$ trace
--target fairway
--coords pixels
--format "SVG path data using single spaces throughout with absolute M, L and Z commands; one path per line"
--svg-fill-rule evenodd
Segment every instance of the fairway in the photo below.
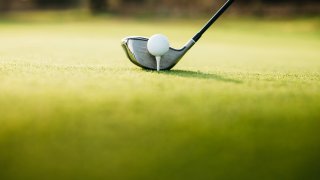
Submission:
M 243 18 L 227 18 L 219 20 L 171 71 L 156 72 L 143 70 L 133 65 L 126 57 L 120 45 L 121 39 L 129 35 L 150 36 L 156 33 L 162 33 L 168 36 L 172 47 L 178 48 L 188 41 L 202 26 L 205 20 L 172 19 L 168 20 L 136 19 L 106 17 L 78 22 L 73 21 L 35 22 L 0 22 L 0 179 L 44 179 L 48 180 L 67 179 L 152 180 L 169 180 L 250 179 L 254 180 L 287 179 L 319 179 L 320 157 L 320 26 L 318 18 L 287 20 L 270 20 Z

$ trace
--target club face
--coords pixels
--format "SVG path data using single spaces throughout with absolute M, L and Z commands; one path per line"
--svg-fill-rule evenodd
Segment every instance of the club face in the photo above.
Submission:
M 127 37 L 122 40 L 122 46 L 124 49 L 130 61 L 136 65 L 143 68 L 153 70 L 157 70 L 156 58 L 149 53 L 147 48 L 148 38 L 140 37 Z M 194 43 L 194 41 L 190 41 L 187 45 L 180 49 L 178 49 L 170 48 L 168 52 L 161 57 L 160 69 L 163 70 L 169 70 L 175 66 L 187 51 L 191 48 Z

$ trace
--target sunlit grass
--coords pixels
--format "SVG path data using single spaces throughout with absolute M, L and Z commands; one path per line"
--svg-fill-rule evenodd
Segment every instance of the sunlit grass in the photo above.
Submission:
M 240 19 L 230 18 L 220 20 L 172 71 L 159 73 L 139 69 L 129 62 L 120 46 L 120 39 L 129 35 L 149 36 L 161 32 L 168 36 L 173 46 L 182 46 L 202 25 L 202 20 L 161 20 L 157 21 L 114 18 L 110 17 L 79 21 L 18 23 L 0 23 L 0 179 L 181 179 L 318 179 L 320 140 L 319 132 L 320 124 L 320 84 L 319 21 L 315 19 L 283 20 Z

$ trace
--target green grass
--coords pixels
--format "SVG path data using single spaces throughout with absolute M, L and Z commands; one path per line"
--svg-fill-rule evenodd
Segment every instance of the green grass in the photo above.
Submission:
M 112 180 L 123 179 L 133 180 L 172 179 L 187 180 L 228 179 L 280 179 L 319 179 L 320 157 L 320 29 L 319 19 L 273 20 L 249 19 L 221 19 L 187 55 L 179 63 L 173 70 L 159 73 L 139 69 L 129 62 L 120 46 L 120 39 L 128 35 L 138 35 L 149 36 L 155 33 L 161 32 L 167 35 L 175 47 L 182 45 L 202 26 L 203 21 L 197 20 L 143 20 L 108 18 L 107 20 L 95 19 L 78 22 L 52 22 L 48 23 L 30 22 L 0 22 L 0 179 L 108 179 Z

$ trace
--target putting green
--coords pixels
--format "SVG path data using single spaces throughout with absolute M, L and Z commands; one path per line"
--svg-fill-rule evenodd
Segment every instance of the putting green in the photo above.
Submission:
M 173 47 L 181 47 L 202 25 L 204 21 L 174 20 L 155 22 L 151 20 L 142 20 L 110 18 L 104 20 L 96 19 L 79 22 L 26 23 L 20 22 L 0 22 L 0 179 L 138 179 L 221 179 L 319 179 L 320 157 L 320 50 L 320 28 L 319 19 L 277 20 L 229 19 L 220 20 L 193 48 L 172 71 L 159 73 L 141 70 L 129 62 L 120 46 L 120 39 L 128 35 L 137 35 L 148 36 L 160 32 L 167 35 Z

